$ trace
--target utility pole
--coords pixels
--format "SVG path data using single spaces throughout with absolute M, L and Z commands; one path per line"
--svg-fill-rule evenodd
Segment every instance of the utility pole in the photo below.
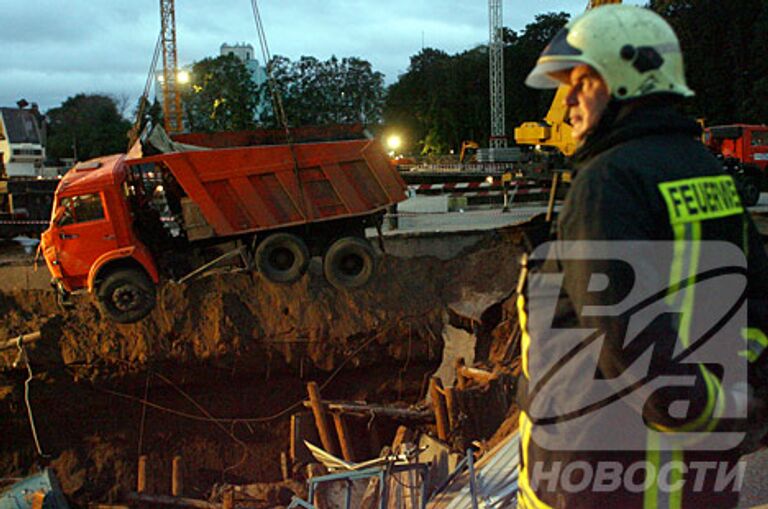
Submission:
M 163 60 L 163 74 L 162 91 L 164 115 L 164 128 L 169 133 L 177 133 L 183 131 L 181 104 L 181 99 L 178 87 L 178 74 L 175 17 L 175 11 L 174 0 L 160 0 L 161 16 L 161 29 Z
M 502 0 L 489 0 L 489 68 L 491 124 L 490 148 L 503 148 L 507 146 L 505 123 L 504 62 L 504 57 Z

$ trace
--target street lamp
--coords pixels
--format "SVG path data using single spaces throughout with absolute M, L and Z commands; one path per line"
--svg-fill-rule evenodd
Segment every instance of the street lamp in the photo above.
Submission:
M 393 135 L 388 136 L 386 141 L 387 145 L 390 150 L 395 151 L 400 148 L 402 144 L 402 140 L 400 136 L 395 134 L 391 134 Z

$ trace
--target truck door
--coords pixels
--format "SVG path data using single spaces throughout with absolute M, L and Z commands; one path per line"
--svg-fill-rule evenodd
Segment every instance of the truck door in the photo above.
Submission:
M 103 254 L 118 248 L 118 244 L 114 229 L 104 206 L 102 193 L 93 193 L 61 198 L 59 207 L 61 211 L 57 210 L 58 217 L 54 234 L 57 247 L 57 257 L 65 284 L 72 290 L 84 287 L 92 264 Z

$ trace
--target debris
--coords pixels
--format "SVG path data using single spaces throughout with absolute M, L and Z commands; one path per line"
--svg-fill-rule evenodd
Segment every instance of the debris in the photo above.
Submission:
M 57 479 L 52 470 L 45 468 L 42 472 L 30 476 L 14 484 L 0 493 L 0 509 L 33 509 L 45 507 L 47 509 L 70 509 L 64 497 Z
M 221 505 L 212 503 L 202 500 L 165 495 L 154 495 L 132 492 L 128 494 L 128 499 L 135 502 L 184 507 L 188 507 L 196 509 L 221 509 Z
M 519 435 L 515 433 L 509 436 L 474 464 L 471 451 L 456 469 L 444 487 L 436 491 L 429 499 L 426 509 L 461 509 L 478 506 L 482 500 L 482 507 L 489 509 L 500 509 L 513 506 L 516 500 L 518 477 L 519 451 Z

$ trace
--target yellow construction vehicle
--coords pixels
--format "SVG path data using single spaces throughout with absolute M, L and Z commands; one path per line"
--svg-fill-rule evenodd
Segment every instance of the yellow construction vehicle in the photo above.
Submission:
M 462 142 L 459 160 L 460 163 L 464 163 L 467 156 L 471 156 L 476 152 L 479 147 L 478 143 L 472 140 L 468 140 Z
M 576 150 L 576 145 L 572 137 L 570 124 L 568 122 L 568 109 L 565 104 L 565 99 L 568 89 L 565 85 L 558 88 L 551 106 L 544 120 L 542 121 L 525 122 L 514 130 L 516 144 L 554 147 L 567 156 L 571 155 Z M 587 9 L 607 4 L 619 4 L 622 0 L 591 0 Z

